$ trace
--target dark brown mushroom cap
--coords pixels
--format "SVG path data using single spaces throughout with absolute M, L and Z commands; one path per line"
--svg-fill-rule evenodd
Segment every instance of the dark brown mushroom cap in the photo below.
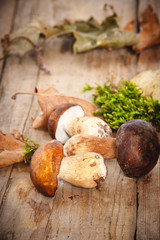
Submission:
M 156 132 L 152 126 L 147 122 L 143 120 L 137 119 L 135 120 L 127 121 L 126 123 L 122 124 L 120 128 L 118 129 L 116 139 L 116 150 L 117 160 L 121 168 L 125 175 L 129 177 L 138 177 L 142 175 L 144 175 L 151 171 L 156 164 L 158 160 L 159 154 L 159 146 L 158 137 Z
M 57 176 L 58 176 L 63 156 L 63 145 L 59 142 L 55 140 L 52 142 L 50 142 L 46 144 L 41 145 L 35 152 L 31 160 L 30 169 L 30 173 L 31 179 L 33 183 L 39 192 L 46 196 L 53 197 L 56 191 L 58 183 Z
M 63 103 L 65 104 L 61 104 L 57 109 L 52 112 L 48 120 L 48 131 L 50 135 L 54 140 L 56 132 L 56 131 L 58 123 L 59 120 L 62 115 L 65 111 L 71 107 L 76 106 L 78 105 L 74 103 Z

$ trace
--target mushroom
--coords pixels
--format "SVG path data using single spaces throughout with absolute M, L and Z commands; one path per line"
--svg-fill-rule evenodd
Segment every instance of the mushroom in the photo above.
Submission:
M 84 117 L 79 117 L 72 119 L 72 121 L 63 123 L 63 126 L 68 135 L 73 136 L 73 135 L 82 133 L 88 135 L 92 135 L 100 137 L 105 137 L 112 136 L 112 131 L 110 127 L 108 126 L 106 122 L 101 119 L 97 117 L 96 117 L 82 116 Z
M 64 148 L 64 155 L 67 156 L 75 155 L 80 154 L 87 152 L 96 152 L 100 154 L 105 158 L 114 158 L 116 157 L 115 142 L 115 138 L 109 137 L 100 137 L 89 135 L 79 134 L 77 134 L 73 136 L 65 143 L 63 150 Z
M 61 105 L 58 108 L 52 112 L 48 120 L 48 130 L 51 137 L 56 139 L 62 143 L 63 145 L 69 138 L 69 137 L 67 133 L 65 131 L 63 127 L 64 123 L 66 125 L 68 125 L 71 120 L 77 117 L 81 117 L 84 116 L 84 112 L 81 106 L 74 103 L 66 103 Z
M 89 153 L 81 154 L 76 156 L 66 157 L 63 158 L 63 146 L 58 140 L 54 140 L 50 142 L 42 145 L 37 149 L 32 157 L 30 167 L 30 176 L 33 183 L 37 190 L 44 195 L 50 197 L 54 197 L 58 184 L 58 178 L 68 182 L 75 186 L 87 188 L 92 188 L 98 186 L 102 180 L 106 177 L 106 169 L 103 158 L 100 154 L 96 153 Z
M 81 154 L 73 156 L 68 157 L 64 157 L 62 161 L 59 176 L 59 178 L 65 181 L 70 183 L 75 186 L 79 187 L 88 188 L 93 188 L 97 186 L 99 186 L 99 182 L 105 179 L 106 175 L 106 166 L 105 166 L 103 157 L 99 154 L 97 153 L 91 152 L 89 153 Z
M 156 164 L 158 160 L 159 154 L 159 145 L 158 136 L 156 132 L 152 126 L 147 122 L 143 120 L 137 119 L 136 120 L 132 120 L 125 122 L 127 123 L 122 124 L 118 130 L 116 138 L 116 150 L 117 160 L 121 168 L 125 175 L 129 177 L 139 177 L 146 174 L 150 172 Z
M 59 142 L 56 140 L 54 140 L 50 142 L 42 145 L 37 149 L 32 157 L 30 167 L 30 176 L 33 183 L 39 192 L 46 196 L 52 197 L 55 193 L 57 188 L 58 182 L 57 177 L 60 169 L 62 158 L 63 160 L 63 145 Z

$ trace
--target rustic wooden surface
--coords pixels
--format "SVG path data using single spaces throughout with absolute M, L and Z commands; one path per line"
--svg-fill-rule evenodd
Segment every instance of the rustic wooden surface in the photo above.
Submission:
M 74 187 L 67 183 L 60 182 L 55 198 L 47 198 L 38 193 L 31 182 L 29 174 L 29 167 L 23 163 L 0 169 L 0 240 L 61 240 L 65 239 L 88 240 L 116 239 L 133 240 L 160 240 L 160 162 L 156 166 L 152 172 L 140 179 L 132 179 L 124 176 L 115 159 L 106 161 L 108 173 L 101 192 L 95 189 L 83 189 Z M 31 125 L 31 117 L 36 117 L 39 111 L 36 97 L 30 96 L 18 96 L 15 102 L 10 97 L 17 91 L 24 91 L 33 92 L 35 87 L 46 87 L 53 84 L 60 92 L 74 96 L 78 96 L 91 102 L 91 93 L 80 94 L 82 87 L 87 83 L 93 84 L 97 82 L 102 85 L 109 77 L 116 83 L 123 77 L 128 80 L 143 70 L 160 68 L 160 46 L 150 48 L 137 56 L 128 49 L 122 49 L 109 52 L 103 49 L 98 49 L 90 52 L 77 55 L 73 55 L 71 49 L 72 41 L 56 39 L 47 44 L 44 53 L 45 62 L 52 73 L 48 75 L 38 70 L 33 54 L 27 54 L 22 60 L 14 56 L 8 58 L 5 62 L 1 62 L 0 69 L 1 80 L 0 87 L 0 129 L 5 133 L 16 129 L 40 144 L 50 140 L 48 133 L 43 129 L 33 129 Z M 100 21 L 108 14 L 102 9 L 105 3 L 112 3 L 121 20 L 123 27 L 132 19 L 138 20 L 149 3 L 160 17 L 160 0 L 141 0 L 137 1 L 129 0 L 118 1 L 76 0 L 31 0 L 26 1 L 22 0 L 0 0 L 0 37 L 7 33 L 15 30 L 29 22 L 38 16 L 42 16 L 51 24 L 60 23 L 64 18 L 79 19 L 88 19 L 91 15 Z

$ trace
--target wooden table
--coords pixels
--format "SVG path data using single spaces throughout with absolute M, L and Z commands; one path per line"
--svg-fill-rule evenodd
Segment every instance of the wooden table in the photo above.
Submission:
M 22 163 L 0 169 L 0 240 L 37 240 L 61 240 L 65 239 L 80 240 L 115 240 L 134 240 L 160 240 L 160 161 L 148 175 L 138 179 L 125 178 L 115 158 L 104 162 L 108 169 L 108 175 L 103 185 L 101 192 L 96 189 L 85 189 L 74 187 L 67 183 L 60 182 L 55 198 L 47 198 L 36 191 L 30 179 L 29 166 Z M 117 84 L 122 77 L 128 81 L 141 71 L 149 69 L 155 70 L 160 68 L 160 46 L 150 48 L 137 55 L 125 48 L 109 52 L 103 49 L 99 49 L 77 55 L 72 55 L 72 40 L 56 39 L 47 44 L 44 53 L 44 61 L 52 73 L 48 75 L 38 69 L 33 54 L 28 54 L 21 59 L 14 56 L 10 57 L 0 65 L 1 80 L 0 87 L 1 96 L 0 101 L 0 129 L 5 133 L 17 129 L 32 140 L 41 144 L 51 139 L 45 129 L 32 129 L 31 117 L 36 117 L 40 110 L 37 103 L 37 98 L 32 96 L 19 95 L 14 102 L 10 97 L 17 91 L 33 92 L 35 87 L 46 87 L 50 85 L 54 86 L 62 93 L 83 98 L 92 101 L 91 93 L 79 94 L 86 83 L 93 84 L 97 82 L 102 85 L 109 77 Z M 30 0 L 26 1 L 22 0 L 1 0 L 0 5 L 0 37 L 19 28 L 33 20 L 38 15 L 43 17 L 51 24 L 57 24 L 65 18 L 74 19 L 88 19 L 91 15 L 101 22 L 107 15 L 102 6 L 107 2 L 112 4 L 119 16 L 123 27 L 132 19 L 141 20 L 141 14 L 149 3 L 160 17 L 160 0 L 124 0 L 120 1 L 74 0 Z

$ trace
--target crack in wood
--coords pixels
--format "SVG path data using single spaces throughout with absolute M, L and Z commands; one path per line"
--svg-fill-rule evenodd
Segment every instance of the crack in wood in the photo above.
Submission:
M 109 236 L 109 240 L 112 240 L 113 238 L 112 234 L 113 236 L 112 232 L 111 227 L 112 223 L 113 225 L 112 220 L 114 213 L 113 213 L 115 208 L 116 200 L 117 185 L 118 179 L 119 179 L 120 171 L 119 174 L 117 178 L 115 191 L 114 194 L 113 207 L 112 206 L 111 216 L 108 218 L 110 219 L 109 224 L 109 231 L 108 229 L 109 233 L 108 231 Z M 115 170 L 116 172 L 116 167 Z
M 13 10 L 13 14 L 11 18 L 11 23 L 10 28 L 8 32 L 8 33 L 6 31 L 5 35 L 6 34 L 10 33 L 12 32 L 14 24 L 14 19 L 16 15 L 18 3 L 19 0 L 15 0 L 15 5 Z M 0 74 L 0 84 L 3 77 L 4 71 L 6 64 L 6 59 L 4 56 L 4 60 L 1 61 L 3 61 Z
M 54 200 L 53 198 L 52 208 L 48 217 L 48 218 L 45 228 L 44 233 L 46 234 L 44 235 L 45 239 L 43 240 L 47 240 L 49 234 L 49 230 L 47 230 L 49 225 L 52 214 L 54 204 Z M 45 236 L 46 236 L 46 237 L 45 238 Z
M 138 239 L 137 238 L 137 228 L 138 214 L 139 202 L 139 198 L 138 185 L 138 179 L 136 179 L 136 223 L 134 236 L 134 240 Z
M 139 23 L 139 14 L 138 16 L 139 8 L 139 0 L 136 0 L 136 31 L 138 34 L 140 30 Z
M 139 19 L 139 8 L 140 2 L 139 1 L 141 0 L 136 0 L 136 32 L 139 33 L 140 32 Z M 136 62 L 138 65 L 140 54 L 136 54 Z
M 1 213 L 3 212 L 3 205 L 6 199 L 9 188 L 11 181 L 11 177 L 14 165 L 13 167 L 13 165 L 9 168 L 11 168 L 9 176 L 7 181 L 6 188 L 3 195 L 0 205 L 0 215 L 1 217 Z

